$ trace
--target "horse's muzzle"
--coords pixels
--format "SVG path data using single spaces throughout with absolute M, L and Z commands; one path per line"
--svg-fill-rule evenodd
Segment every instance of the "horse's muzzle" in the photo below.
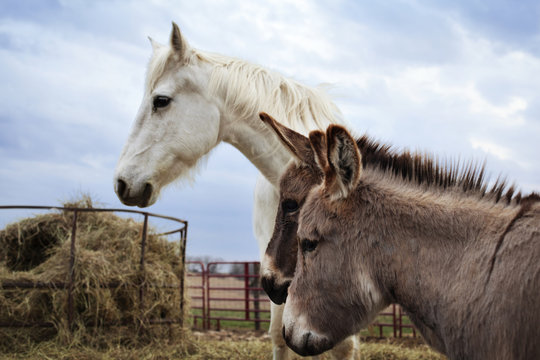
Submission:
M 116 193 L 122 203 L 129 206 L 137 206 L 142 208 L 148 206 L 152 197 L 153 191 L 153 186 L 149 183 L 145 183 L 144 186 L 139 189 L 135 189 L 122 179 L 118 179 L 116 183 L 115 190 Z

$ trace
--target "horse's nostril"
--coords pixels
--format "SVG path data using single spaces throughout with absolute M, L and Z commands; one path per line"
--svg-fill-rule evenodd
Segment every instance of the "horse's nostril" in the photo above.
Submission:
M 117 179 L 115 187 L 115 190 L 119 198 L 124 205 L 132 206 L 147 207 L 149 204 L 153 194 L 153 186 L 149 183 L 144 183 L 144 187 L 135 187 L 129 184 L 125 181 L 121 179 Z
M 143 193 L 142 197 L 142 201 L 145 205 L 143 206 L 146 206 L 149 202 L 152 195 L 153 190 L 153 186 L 149 183 L 146 183 Z
M 127 186 L 126 182 L 118 178 L 116 186 L 116 191 L 118 195 L 121 199 L 125 199 L 127 195 L 126 193 L 127 191 Z

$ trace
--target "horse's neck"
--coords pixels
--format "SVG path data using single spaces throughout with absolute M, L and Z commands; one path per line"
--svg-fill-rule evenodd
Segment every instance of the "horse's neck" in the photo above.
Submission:
M 302 85 L 264 68 L 238 60 L 217 56 L 216 65 L 210 79 L 212 91 L 218 98 L 221 105 L 221 117 L 222 121 L 220 139 L 233 145 L 245 155 L 273 185 L 277 187 L 279 177 L 292 157 L 274 134 L 259 119 L 259 111 L 267 112 L 292 129 L 307 134 L 308 131 L 316 128 L 325 129 L 330 123 L 342 121 L 339 111 L 324 92 Z
M 292 157 L 284 147 L 280 145 L 275 136 L 261 121 L 256 113 L 251 118 L 241 119 L 229 119 L 225 118 L 226 123 L 223 127 L 222 132 L 222 140 L 232 145 L 242 152 L 273 185 L 277 187 L 279 177 Z

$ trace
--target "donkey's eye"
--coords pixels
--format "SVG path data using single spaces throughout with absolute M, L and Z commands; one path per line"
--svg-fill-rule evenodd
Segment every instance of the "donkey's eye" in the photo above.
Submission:
M 299 207 L 297 202 L 296 201 L 291 199 L 287 199 L 282 202 L 282 208 L 285 213 L 291 213 L 297 211 Z
M 314 241 L 306 239 L 302 239 L 301 244 L 302 253 L 303 252 L 311 252 L 315 250 L 318 244 L 318 241 Z
M 172 99 L 166 96 L 155 96 L 153 100 L 153 108 L 154 110 L 168 106 L 171 100 Z

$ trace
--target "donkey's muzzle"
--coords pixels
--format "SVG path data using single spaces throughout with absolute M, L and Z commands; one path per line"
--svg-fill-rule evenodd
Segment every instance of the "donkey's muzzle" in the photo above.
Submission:
M 119 178 L 116 183 L 115 190 L 117 195 L 123 204 L 130 206 L 134 206 L 145 207 L 149 205 L 152 196 L 153 190 L 153 186 L 149 183 L 145 183 L 142 187 L 138 189 L 131 186 L 125 181 Z
M 300 334 L 296 335 L 287 330 L 284 325 L 282 328 L 282 335 L 288 347 L 290 348 L 299 355 L 304 356 L 316 356 L 334 347 L 327 337 L 309 331 L 303 332 Z
M 290 281 L 286 281 L 280 285 L 276 283 L 275 277 L 271 276 L 263 276 L 261 280 L 261 284 L 263 288 L 273 303 L 278 304 L 278 305 L 283 304 L 286 300 L 288 293 L 288 288 L 290 284 Z

